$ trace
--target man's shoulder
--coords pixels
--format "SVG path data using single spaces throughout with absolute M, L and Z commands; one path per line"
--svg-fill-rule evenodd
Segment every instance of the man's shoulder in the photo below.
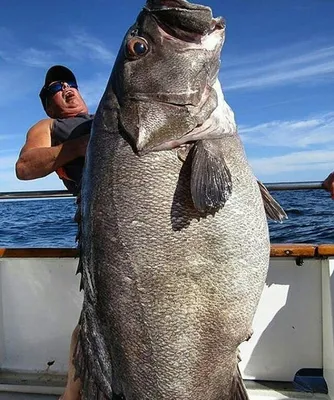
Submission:
M 54 119 L 50 118 L 46 118 L 41 120 L 36 123 L 29 129 L 28 133 L 32 133 L 41 131 L 45 131 L 49 132 L 52 128 L 54 121 Z
M 32 126 L 28 131 L 27 135 L 27 139 L 32 140 L 39 140 L 42 138 L 46 138 L 50 136 L 51 134 L 54 119 L 50 118 L 44 118 L 46 119 L 42 119 Z

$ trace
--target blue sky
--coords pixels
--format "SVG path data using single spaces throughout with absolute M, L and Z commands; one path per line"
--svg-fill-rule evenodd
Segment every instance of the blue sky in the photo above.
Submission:
M 227 101 L 233 108 L 248 157 L 256 175 L 265 182 L 313 180 L 323 180 L 334 167 L 334 0 L 207 0 L 204 4 L 211 6 L 215 15 L 225 17 L 227 24 L 226 42 L 223 51 L 220 78 Z M 38 97 L 47 68 L 54 64 L 64 64 L 73 70 L 77 77 L 80 89 L 93 114 L 104 89 L 125 31 L 134 20 L 144 3 L 140 0 L 129 0 L 117 2 L 112 0 L 70 1 L 59 0 L 55 3 L 38 0 L 17 3 L 9 0 L 2 0 L 0 20 L 0 84 L 1 88 L 0 109 L 0 191 L 52 189 L 64 189 L 56 174 L 38 180 L 23 182 L 15 178 L 14 165 L 28 128 L 45 116 Z

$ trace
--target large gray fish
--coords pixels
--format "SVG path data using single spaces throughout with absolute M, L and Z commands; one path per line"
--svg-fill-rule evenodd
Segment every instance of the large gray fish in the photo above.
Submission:
M 75 358 L 77 373 L 83 383 L 82 400 L 124 398 L 128 400 L 205 400 L 246 399 L 247 395 L 238 368 L 238 346 L 250 337 L 252 320 L 264 285 L 269 259 L 269 244 L 267 223 L 261 190 L 266 193 L 265 202 L 274 215 L 281 219 L 280 209 L 263 187 L 259 186 L 247 162 L 237 131 L 233 113 L 225 101 L 218 79 L 220 54 L 225 34 L 225 24 L 221 18 L 213 18 L 210 8 L 180 0 L 149 0 L 126 35 L 95 118 L 88 149 L 81 198 L 80 247 L 81 251 L 80 268 L 84 293 L 84 300 L 80 323 L 81 327 Z

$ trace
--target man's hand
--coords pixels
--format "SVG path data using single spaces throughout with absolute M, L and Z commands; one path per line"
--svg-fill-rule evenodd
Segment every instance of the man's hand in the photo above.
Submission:
M 331 195 L 331 197 L 334 201 L 334 172 L 330 173 L 328 176 L 325 180 L 324 179 L 323 186 Z

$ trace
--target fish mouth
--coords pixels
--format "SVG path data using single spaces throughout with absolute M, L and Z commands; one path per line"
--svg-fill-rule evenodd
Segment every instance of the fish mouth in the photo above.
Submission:
M 211 34 L 219 32 L 223 35 L 225 28 L 225 21 L 222 17 L 213 18 L 211 7 L 190 3 L 185 0 L 147 0 L 144 10 L 152 15 L 155 19 L 160 29 L 168 39 L 177 39 L 188 42 L 201 43 L 204 37 L 210 36 Z
M 202 33 L 192 32 L 180 29 L 177 27 L 172 27 L 159 21 L 158 20 L 158 24 L 160 32 L 164 38 L 172 40 L 182 40 L 182 41 L 201 45 L 207 39 L 214 34 L 222 35 L 225 29 L 225 24 L 223 18 L 217 18 L 213 19 L 211 24 L 210 29 L 208 29 Z

